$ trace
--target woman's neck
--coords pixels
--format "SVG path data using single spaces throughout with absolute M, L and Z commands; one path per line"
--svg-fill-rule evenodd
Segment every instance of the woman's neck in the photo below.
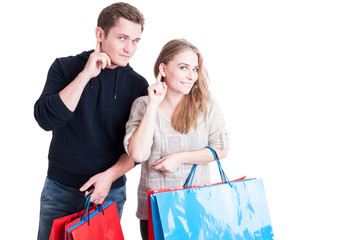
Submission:
M 160 105 L 159 107 L 163 114 L 164 114 L 170 119 L 172 119 L 173 114 L 176 108 L 181 101 L 184 95 L 182 94 L 173 94 L 173 93 L 168 91 L 164 99 Z

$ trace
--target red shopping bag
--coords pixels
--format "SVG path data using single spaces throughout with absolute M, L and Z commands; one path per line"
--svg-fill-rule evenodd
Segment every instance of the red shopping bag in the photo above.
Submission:
M 98 204 L 93 212 L 89 211 L 88 212 L 89 206 L 87 208 L 81 218 L 76 219 L 65 226 L 66 236 L 65 240 L 84 240 L 82 239 L 91 240 L 124 240 L 124 238 L 116 205 L 113 201 L 103 202 L 102 206 Z
M 73 221 L 81 218 L 84 212 L 84 210 L 81 211 L 70 215 L 65 216 L 60 218 L 54 219 L 53 223 L 49 240 L 62 240 L 66 239 L 65 232 L 65 228 L 66 224 L 68 224 Z M 95 206 L 91 206 L 89 209 L 90 213 L 91 213 L 95 210 Z M 88 198 L 85 204 L 85 208 L 87 205 L 88 200 L 89 202 L 89 198 Z

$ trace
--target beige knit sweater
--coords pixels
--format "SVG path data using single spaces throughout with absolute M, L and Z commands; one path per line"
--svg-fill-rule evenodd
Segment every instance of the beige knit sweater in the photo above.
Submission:
M 171 120 L 166 117 L 159 109 L 156 115 L 155 128 L 152 148 L 147 158 L 147 160 L 141 163 L 141 174 L 138 189 L 138 200 L 137 217 L 142 220 L 148 220 L 147 191 L 153 189 L 163 189 L 174 188 L 183 186 L 192 168 L 192 164 L 181 164 L 177 171 L 168 175 L 164 175 L 159 171 L 151 169 L 152 164 L 163 157 L 173 153 L 202 149 L 206 146 L 214 146 L 223 149 L 229 149 L 229 136 L 225 126 L 225 122 L 221 110 L 213 98 L 213 103 L 209 104 L 207 117 L 199 116 L 197 129 L 191 129 L 188 134 L 182 134 L 174 130 L 171 125 Z M 126 133 L 124 141 L 125 150 L 128 154 L 128 146 L 130 137 L 139 125 L 144 113 L 149 100 L 148 96 L 137 98 L 133 103 L 129 119 L 126 125 Z M 210 183 L 209 163 L 197 166 L 197 170 L 193 181 L 193 185 L 204 184 Z

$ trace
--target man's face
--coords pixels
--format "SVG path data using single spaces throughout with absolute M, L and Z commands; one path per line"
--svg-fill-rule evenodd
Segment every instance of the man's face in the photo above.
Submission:
M 140 40 L 141 36 L 141 25 L 125 19 L 123 18 L 119 18 L 116 24 L 109 31 L 107 36 L 102 38 L 101 45 L 101 51 L 106 53 L 110 57 L 112 64 L 111 68 L 114 68 L 118 66 L 126 66 L 131 57 L 135 54 L 137 48 L 137 44 Z

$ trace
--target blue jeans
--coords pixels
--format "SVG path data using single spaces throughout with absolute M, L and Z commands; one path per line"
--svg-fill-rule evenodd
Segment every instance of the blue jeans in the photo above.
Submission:
M 43 190 L 41 196 L 40 214 L 38 236 L 38 240 L 48 240 L 50 235 L 53 220 L 57 218 L 63 217 L 83 210 L 85 201 L 85 197 L 84 192 L 80 192 L 79 189 L 63 185 L 57 182 L 50 179 L 46 178 Z M 126 200 L 126 187 L 124 186 L 116 189 L 111 189 L 105 201 L 110 201 L 115 202 L 118 210 L 119 216 L 121 219 L 124 204 Z

